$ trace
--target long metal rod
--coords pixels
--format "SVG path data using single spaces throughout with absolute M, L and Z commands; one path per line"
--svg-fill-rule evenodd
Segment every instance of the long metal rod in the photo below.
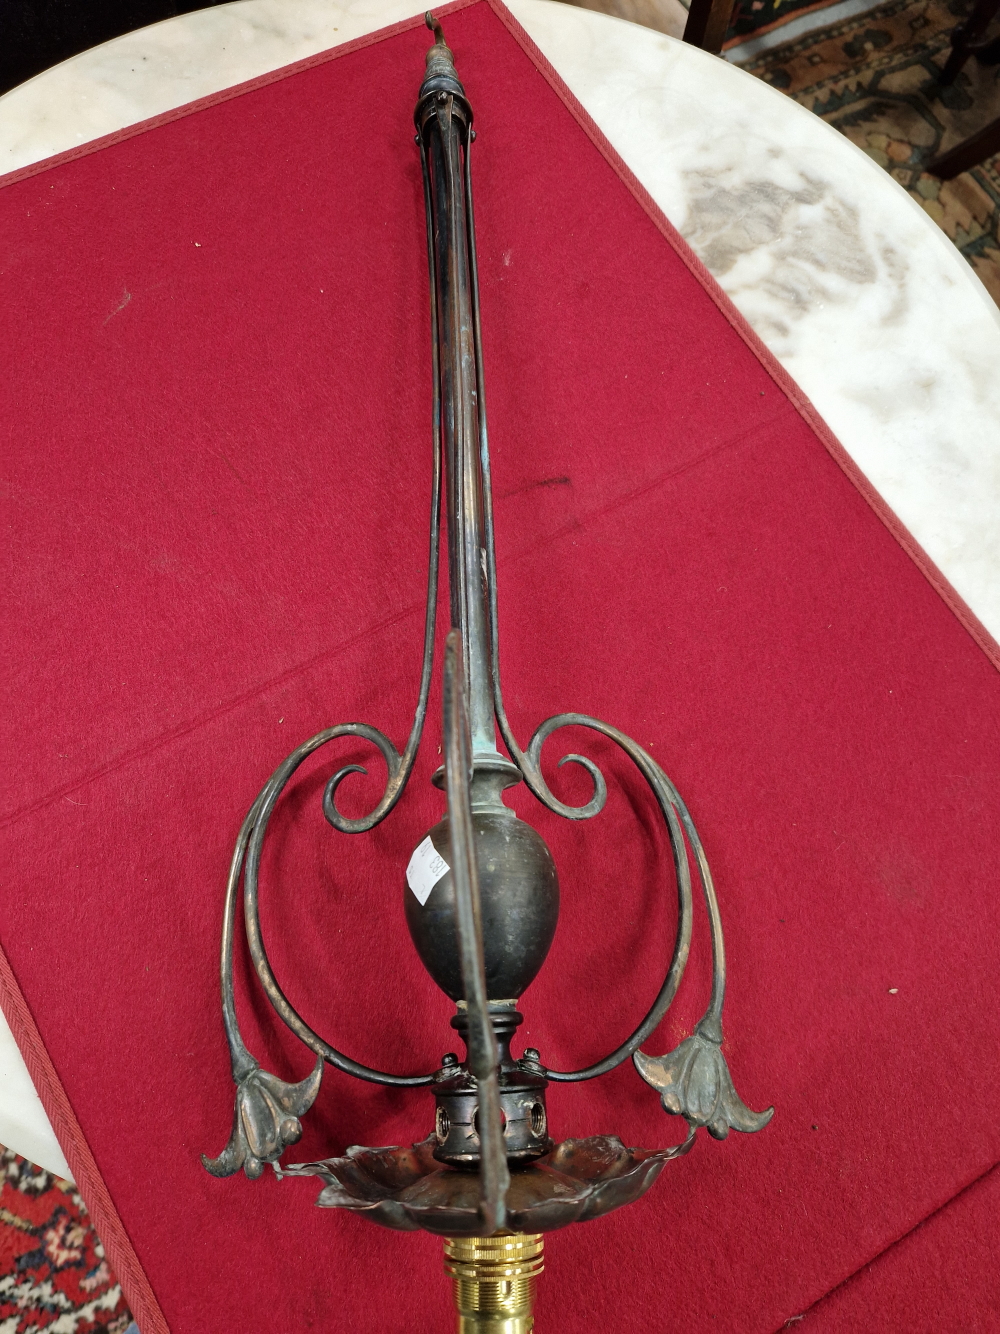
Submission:
M 597 730 L 616 742 L 637 766 L 652 789 L 667 826 L 678 896 L 678 926 L 674 948 L 662 985 L 641 1023 L 613 1052 L 585 1068 L 571 1072 L 547 1071 L 555 1082 L 580 1082 L 610 1071 L 632 1055 L 661 1022 L 676 993 L 689 956 L 692 927 L 691 871 L 682 825 L 691 821 L 668 777 L 648 753 L 616 728 L 583 714 L 565 714 L 543 723 L 524 752 L 519 746 L 505 714 L 500 675 L 496 555 L 471 162 L 472 115 L 464 96 L 441 87 L 430 123 L 445 127 L 439 137 L 428 130 L 417 135 L 424 155 L 425 141 L 450 145 L 434 212 L 437 270 L 431 269 L 432 286 L 439 286 L 438 304 L 452 300 L 454 319 L 460 323 L 461 368 L 451 379 L 442 374 L 442 395 L 447 399 L 448 387 L 459 385 L 466 395 L 457 417 L 445 407 L 442 422 L 458 421 L 454 444 L 446 440 L 445 455 L 453 477 L 463 477 L 463 488 L 449 488 L 449 522 L 461 536 L 456 540 L 450 535 L 453 577 L 463 580 L 457 608 L 471 611 L 464 622 L 455 619 L 456 593 L 452 587 L 453 624 L 459 624 L 472 654 L 470 672 L 481 670 L 491 693 L 489 705 L 506 747 L 529 789 L 542 803 L 565 818 L 588 819 L 603 809 L 607 788 L 600 770 L 587 756 L 567 755 L 559 763 L 574 762 L 587 770 L 595 786 L 591 800 L 579 807 L 570 806 L 555 797 L 541 773 L 540 752 L 544 739 L 560 726 L 576 724 Z M 440 48 L 439 68 L 448 84 L 460 89 L 439 24 L 427 17 L 438 39 L 429 57 L 429 74 Z M 701 845 L 691 824 L 692 849 L 711 915 L 714 898 Z M 441 243 L 445 238 L 451 243 L 449 281 L 441 283 Z M 440 337 L 442 365 L 454 353 L 455 334 Z M 469 681 L 470 712 L 487 708 Z M 715 933 L 717 909 L 712 917 L 714 956 L 722 958 L 721 933 Z M 465 368 L 470 335 L 472 386 Z M 472 450 L 471 423 L 476 427 L 476 450 Z M 713 986 L 713 1005 L 720 981 L 717 974 Z M 496 735 L 490 718 L 491 745 L 495 747 Z M 485 666 L 479 669 L 483 652 L 489 655 Z M 423 96 L 416 115 L 420 125 Z M 459 154 L 464 133 L 464 158 Z
M 473 304 L 476 259 L 470 248 L 470 219 L 467 206 L 468 152 L 472 137 L 472 111 L 455 72 L 451 55 L 438 26 L 416 112 L 418 138 L 424 163 L 432 246 L 431 281 L 437 318 L 435 331 L 436 386 L 446 479 L 451 625 L 460 632 L 473 756 L 497 756 L 486 578 L 480 435 L 481 364 Z
M 414 721 L 402 755 L 385 734 L 364 723 L 349 723 L 327 729 L 300 746 L 278 767 L 254 802 L 237 838 L 225 899 L 220 959 L 223 1020 L 237 1093 L 231 1140 L 217 1159 L 203 1159 L 208 1170 L 219 1177 L 240 1169 L 255 1177 L 301 1134 L 299 1119 L 317 1096 L 324 1061 L 362 1079 L 399 1088 L 427 1085 L 434 1075 L 396 1076 L 355 1062 L 319 1037 L 295 1010 L 275 978 L 265 949 L 259 917 L 258 880 L 262 846 L 271 814 L 298 766 L 323 745 L 340 737 L 362 738 L 379 749 L 387 767 L 387 784 L 377 805 L 361 818 L 346 817 L 336 808 L 336 789 L 349 774 L 367 772 L 357 763 L 341 767 L 326 784 L 322 808 L 331 825 L 346 833 L 372 829 L 395 806 L 411 772 L 423 729 L 433 668 L 443 481 L 446 494 L 451 622 L 444 667 L 444 786 L 447 790 L 462 985 L 467 1009 L 468 1072 L 475 1078 L 481 1119 L 480 1222 L 487 1233 L 504 1226 L 507 1171 L 497 1073 L 498 1048 L 487 997 L 473 818 L 478 788 L 495 802 L 497 769 L 504 787 L 520 777 L 545 807 L 569 819 L 589 819 L 602 811 L 607 795 L 606 781 L 594 761 L 574 753 L 561 758 L 586 768 L 594 784 L 590 800 L 574 807 L 555 796 L 541 770 L 541 750 L 548 737 L 565 726 L 586 727 L 614 742 L 636 765 L 657 799 L 671 845 L 678 898 L 677 934 L 664 981 L 645 1017 L 629 1038 L 603 1059 L 575 1072 L 544 1071 L 556 1083 L 584 1080 L 609 1071 L 632 1055 L 642 1077 L 661 1092 L 666 1110 L 683 1113 L 693 1130 L 677 1153 L 685 1152 L 699 1124 L 721 1139 L 732 1128 L 753 1132 L 768 1122 L 771 1112 L 753 1113 L 737 1096 L 721 1052 L 726 961 L 720 913 L 704 849 L 690 815 L 671 780 L 645 750 L 620 730 L 584 713 L 563 713 L 543 721 L 522 751 L 506 717 L 500 681 L 496 562 L 471 171 L 472 112 L 438 22 L 425 16 L 435 35 L 415 113 L 426 212 L 433 370 L 433 465 L 430 552 L 422 670 Z M 319 1058 L 310 1076 L 292 1085 L 261 1069 L 239 1033 L 233 978 L 234 927 L 241 879 L 247 940 L 258 980 L 279 1017 Z M 709 1006 L 692 1036 L 664 1057 L 650 1057 L 637 1049 L 659 1024 L 676 994 L 689 954 L 692 929 L 692 860 L 708 912 L 713 966 Z M 497 751 L 498 727 L 511 759 Z
M 463 682 L 459 632 L 453 629 L 447 639 L 444 668 L 444 743 L 446 790 L 448 801 L 451 866 L 455 885 L 456 923 L 467 1018 L 468 1071 L 476 1078 L 480 1144 L 480 1216 L 486 1235 L 506 1226 L 506 1194 L 510 1181 L 503 1133 L 498 1081 L 498 1047 L 488 1011 L 480 898 L 471 811 L 470 789 L 472 753 Z

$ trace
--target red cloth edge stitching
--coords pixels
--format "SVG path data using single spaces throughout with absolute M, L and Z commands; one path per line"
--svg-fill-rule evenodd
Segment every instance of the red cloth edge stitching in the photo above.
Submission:
M 89 1212 L 131 1310 L 144 1334 L 170 1334 L 169 1327 L 111 1196 L 2 946 L 0 946 L 0 1005 Z M 277 70 L 208 96 L 1 176 L 0 188 L 94 153 L 152 129 L 228 100 L 355 51 L 424 23 L 421 14 Z M 456 0 L 436 11 L 443 15 L 465 8 L 479 0 Z
M 0 947 L 0 1006 L 14 1035 L 46 1112 L 56 1132 L 74 1177 L 130 1308 L 144 1334 L 169 1334 L 169 1327 L 107 1188 L 82 1129 L 43 1042 L 35 1021 L 4 952 Z
M 869 481 L 804 393 L 751 327 L 709 271 L 696 256 L 520 23 L 500 0 L 483 0 L 501 20 L 545 79 L 712 300 L 827 449 L 832 457 L 994 666 L 1000 672 L 1000 645 Z
M 322 662 L 332 662 L 366 636 L 381 633 L 406 619 L 424 612 L 423 602 L 415 602 L 393 615 L 350 636 L 344 642 L 296 663 L 261 683 L 226 700 L 220 705 L 198 715 L 140 745 L 117 756 L 57 788 L 50 790 L 0 819 L 0 830 L 4 830 L 67 795 L 131 764 L 182 738 L 288 682 L 313 669 Z
M 500 0 L 485 0 L 718 308 L 822 442 L 839 466 L 994 666 L 1000 671 L 1000 646 L 867 479 L 816 410 L 688 246 L 518 21 Z M 0 946 L 0 1005 L 24 1058 L 27 1067 L 132 1310 L 145 1334 L 169 1334 L 169 1327 L 111 1197 L 9 963 Z M 124 128 L 80 146 L 0 176 L 0 188 L 109 147 L 137 135 L 343 56 L 423 24 L 421 14 Z M 435 10 L 440 17 L 474 5 L 481 0 L 456 0 Z
M 0 189 L 53 168 L 100 151 L 162 125 L 170 123 L 284 79 L 305 70 L 319 66 L 411 29 L 424 25 L 424 18 L 422 13 L 295 62 L 145 119 L 80 145 L 0 175 Z M 453 0 L 447 4 L 434 9 L 438 16 L 447 15 L 479 2 L 479 0 Z

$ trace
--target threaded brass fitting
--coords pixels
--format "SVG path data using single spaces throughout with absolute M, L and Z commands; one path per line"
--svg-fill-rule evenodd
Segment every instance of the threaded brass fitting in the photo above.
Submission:
M 500 1233 L 490 1237 L 454 1237 L 445 1240 L 445 1270 L 453 1279 L 455 1305 L 459 1314 L 458 1334 L 530 1334 L 534 1327 L 533 1311 L 536 1281 L 543 1268 L 543 1239 L 542 1234 Z

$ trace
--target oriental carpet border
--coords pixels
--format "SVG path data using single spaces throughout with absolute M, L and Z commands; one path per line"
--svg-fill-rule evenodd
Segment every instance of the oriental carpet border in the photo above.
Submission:
M 1000 306 L 1000 153 L 946 182 L 925 171 L 928 163 L 1000 116 L 1000 65 L 969 58 L 951 86 L 942 86 L 937 79 L 951 49 L 950 39 L 957 22 L 969 12 L 968 0 L 890 0 L 862 13 L 844 17 L 763 51 L 740 67 L 788 95 L 844 135 L 888 172 L 941 228 L 978 275 L 995 302 Z
M 722 51 L 740 47 L 744 43 L 781 29 L 794 20 L 841 4 L 844 0 L 735 0 Z M 563 2 L 602 13 L 676 37 L 680 36 L 677 13 L 673 7 L 665 9 L 658 0 L 563 0 Z M 689 0 L 678 0 L 684 12 L 690 10 Z
M 736 0 L 722 50 L 727 51 L 737 48 L 745 42 L 771 33 L 785 26 L 793 20 L 838 5 L 842 0 Z
M 532 40 L 499 0 L 483 0 L 508 30 L 679 257 L 889 531 L 922 572 L 993 665 L 1000 671 L 1000 647 L 869 483 L 802 392 L 731 303 L 715 280 L 698 260 Z M 40 1035 L 33 1016 L 4 954 L 0 949 L 0 1007 L 4 1011 L 83 1197 L 143 1334 L 170 1334 L 168 1325 Z M 327 51 L 139 123 L 0 178 L 0 188 L 109 147 L 153 129 L 349 54 L 424 24 L 419 15 Z M 435 11 L 440 18 L 476 4 L 481 0 L 457 0 Z
M 0 1149 L 0 1329 L 5 1334 L 38 1334 L 45 1329 L 52 1334 L 139 1334 L 125 1301 L 123 1293 L 76 1186 L 8 1149 Z

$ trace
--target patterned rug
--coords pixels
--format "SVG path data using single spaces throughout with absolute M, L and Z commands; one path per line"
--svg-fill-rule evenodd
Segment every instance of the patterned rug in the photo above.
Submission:
M 923 164 L 1000 114 L 1000 68 L 970 60 L 954 85 L 942 90 L 935 78 L 949 51 L 948 35 L 969 8 L 968 0 L 892 0 L 881 6 L 768 50 L 743 68 L 800 102 L 847 136 L 894 176 L 952 239 L 1000 306 L 1000 155 L 944 184 L 923 172 Z M 98 1334 L 138 1334 L 76 1188 L 6 1150 L 0 1150 L 0 1334 Z M 730 35 L 751 36 L 819 6 L 813 0 L 739 0 Z M 657 0 L 585 0 L 586 7 L 618 13 L 623 4 L 655 12 Z M 644 14 L 628 12 L 627 17 L 660 26 Z
M 75 1187 L 7 1150 L 0 1150 L 0 1334 L 31 1334 L 35 1331 L 65 1334 L 137 1334 L 121 1290 L 104 1257 L 103 1248 L 88 1220 L 87 1211 Z
M 792 19 L 806 13 L 828 8 L 839 0 L 736 0 L 724 47 L 728 48 L 782 26 Z M 682 33 L 690 0 L 564 0 L 576 6 L 602 12 L 678 37 Z
M 804 14 L 830 7 L 838 0 L 737 0 L 735 5 L 723 49 L 728 49 L 751 37 L 760 36 L 775 29 Z
M 953 85 L 943 89 L 935 81 L 949 51 L 949 33 L 970 8 L 968 0 L 893 0 L 865 13 L 827 26 L 766 51 L 742 68 L 796 99 L 857 144 L 896 179 L 944 230 L 975 270 L 1000 306 L 1000 155 L 944 184 L 921 170 L 926 163 L 1000 115 L 1000 66 L 981 65 L 971 57 Z

